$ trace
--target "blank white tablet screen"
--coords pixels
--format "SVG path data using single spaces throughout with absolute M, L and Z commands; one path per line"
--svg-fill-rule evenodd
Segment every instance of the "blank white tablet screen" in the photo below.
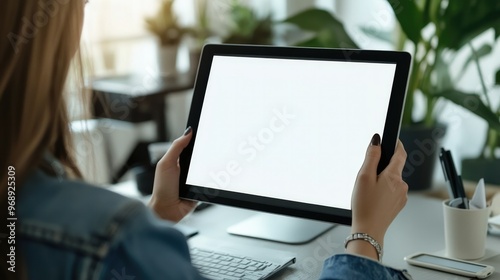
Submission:
M 220 56 L 214 56 L 205 95 L 186 184 L 229 191 L 337 208 L 350 209 L 351 195 L 357 174 L 362 164 L 367 147 L 374 133 L 383 133 L 396 65 L 388 63 L 376 63 Z

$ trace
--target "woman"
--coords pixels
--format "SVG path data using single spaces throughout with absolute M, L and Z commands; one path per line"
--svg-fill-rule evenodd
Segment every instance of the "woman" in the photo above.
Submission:
M 177 164 L 178 157 L 191 138 L 191 129 L 175 141 L 170 149 L 157 165 L 153 194 L 149 207 L 107 191 L 84 183 L 73 158 L 67 112 L 63 92 L 70 65 L 77 51 L 83 23 L 84 0 L 49 0 L 31 1 L 3 0 L 0 4 L 0 35 L 3 41 L 0 45 L 0 151 L 1 189 L 2 210 L 10 206 L 11 213 L 3 210 L 1 219 L 6 220 L 6 214 L 16 218 L 15 230 L 6 234 L 14 237 L 16 243 L 1 242 L 2 268 L 1 279 L 27 278 L 35 279 L 132 279 L 197 279 L 202 278 L 191 264 L 187 244 L 182 234 L 171 227 L 171 222 L 177 222 L 193 209 L 195 203 L 179 199 L 178 192 L 179 168 Z M 358 175 L 352 199 L 353 217 L 352 233 L 365 233 L 382 248 L 385 232 L 406 202 L 407 185 L 400 178 L 406 155 L 400 142 L 388 167 L 378 176 L 376 170 L 381 153 L 379 136 L 375 134 L 367 150 L 365 161 Z M 346 254 L 335 255 L 326 260 L 322 275 L 322 279 L 405 279 L 404 272 L 385 267 L 378 262 L 380 249 L 365 240 L 353 238 L 346 246 Z M 14 247 L 14 256 L 5 254 Z

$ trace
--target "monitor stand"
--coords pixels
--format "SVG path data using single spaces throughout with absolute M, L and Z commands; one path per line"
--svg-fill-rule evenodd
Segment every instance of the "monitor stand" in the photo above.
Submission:
M 230 234 L 256 238 L 291 244 L 301 244 L 306 243 L 312 240 L 334 226 L 336 224 L 280 215 L 264 213 L 260 213 L 251 217 L 228 228 L 227 230 Z

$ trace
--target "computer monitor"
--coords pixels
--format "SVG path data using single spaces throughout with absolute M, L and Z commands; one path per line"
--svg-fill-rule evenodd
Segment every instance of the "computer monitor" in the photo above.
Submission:
M 323 221 L 317 231 L 322 232 L 334 223 L 351 224 L 351 196 L 357 174 L 363 162 L 367 146 L 374 133 L 382 134 L 382 157 L 379 164 L 379 171 L 386 167 L 397 144 L 410 64 L 410 55 L 404 52 L 262 46 L 222 45 L 206 45 L 203 50 L 187 125 L 193 127 L 193 137 L 190 144 L 181 155 L 180 195 L 185 198 L 252 209 L 287 216 Z M 250 228 L 271 226 L 275 228 L 287 227 L 276 221 L 254 221 L 232 228 L 229 232 L 299 244 L 307 240 L 284 240 L 247 233 Z M 292 222 L 300 228 L 314 228 L 311 224 L 305 226 Z

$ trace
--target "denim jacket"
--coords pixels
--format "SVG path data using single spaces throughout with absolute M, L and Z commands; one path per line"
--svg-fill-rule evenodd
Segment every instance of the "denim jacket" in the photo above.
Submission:
M 18 214 L 21 254 L 29 279 L 90 279 L 123 280 L 156 279 L 203 279 L 191 264 L 188 246 L 183 235 L 172 227 L 170 223 L 159 219 L 141 202 L 124 197 L 101 188 L 92 186 L 81 182 L 51 177 L 40 171 L 35 171 L 26 180 L 19 191 L 18 202 Z M 374 261 L 351 255 L 336 255 L 326 260 L 321 279 L 407 279 L 403 272 L 386 267 Z
M 364 257 L 347 254 L 340 254 L 330 257 L 325 261 L 320 279 L 323 280 L 351 279 L 362 280 L 386 279 L 397 280 L 411 280 L 412 278 L 406 270 L 398 270 L 385 266 L 378 262 Z

